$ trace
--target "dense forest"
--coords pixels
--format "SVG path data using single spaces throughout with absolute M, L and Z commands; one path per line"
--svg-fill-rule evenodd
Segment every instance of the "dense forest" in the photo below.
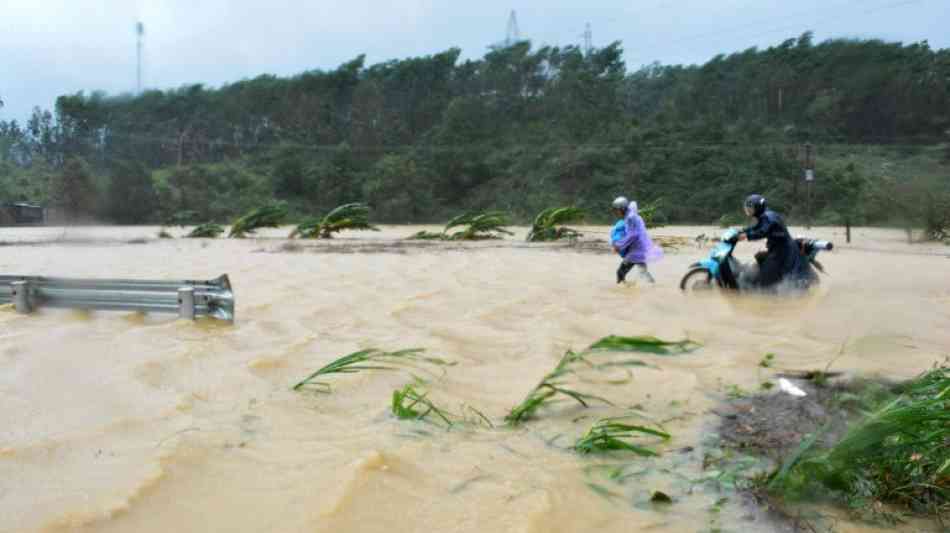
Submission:
M 738 214 L 743 196 L 760 191 L 797 222 L 813 217 L 817 223 L 918 223 L 947 211 L 950 186 L 950 50 L 932 50 L 926 42 L 907 45 L 873 40 L 831 40 L 815 44 L 809 32 L 769 48 L 716 56 L 701 66 L 652 65 L 628 72 L 620 43 L 586 51 L 574 46 L 533 48 L 528 41 L 493 49 L 477 60 L 460 60 L 460 49 L 367 66 L 361 55 L 331 71 L 315 70 L 287 78 L 265 75 L 216 88 L 195 85 L 122 96 L 82 93 L 58 97 L 53 112 L 36 108 L 26 124 L 0 120 L 0 201 L 23 200 L 59 206 L 74 216 L 123 223 L 221 222 L 274 198 L 284 200 L 299 217 L 355 200 L 370 203 L 375 220 L 385 222 L 441 221 L 469 209 L 502 209 L 523 221 L 548 205 L 578 205 L 602 220 L 612 197 L 624 193 L 644 202 L 659 201 L 661 215 L 669 222 L 711 222 Z M 809 189 L 803 178 L 805 166 L 814 166 L 816 180 Z

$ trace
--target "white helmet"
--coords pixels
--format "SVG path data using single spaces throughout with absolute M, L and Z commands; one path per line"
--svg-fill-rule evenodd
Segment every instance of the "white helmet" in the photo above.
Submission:
M 613 201 L 612 205 L 614 209 L 618 209 L 626 211 L 628 206 L 630 202 L 627 198 L 623 196 L 619 196 Z

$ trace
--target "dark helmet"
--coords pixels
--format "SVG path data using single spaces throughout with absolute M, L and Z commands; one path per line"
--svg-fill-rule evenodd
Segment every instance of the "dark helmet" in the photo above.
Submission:
M 756 216 L 760 216 L 766 210 L 767 204 L 766 200 L 763 196 L 756 194 L 752 194 L 745 199 L 744 206 L 753 210 L 753 214 Z

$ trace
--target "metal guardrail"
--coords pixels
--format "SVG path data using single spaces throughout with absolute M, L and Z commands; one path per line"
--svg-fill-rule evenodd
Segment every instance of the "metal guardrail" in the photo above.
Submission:
M 224 275 L 212 280 L 157 281 L 110 279 L 83 279 L 25 276 L 0 276 L 0 304 L 13 303 L 18 313 L 28 313 L 39 307 L 126 311 L 176 313 L 182 318 L 193 319 L 199 316 L 206 316 L 234 322 L 234 298 L 228 276 Z

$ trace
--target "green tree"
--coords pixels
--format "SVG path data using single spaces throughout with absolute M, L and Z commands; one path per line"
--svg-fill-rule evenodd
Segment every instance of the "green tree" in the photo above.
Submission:
M 73 157 L 66 160 L 62 170 L 50 183 L 50 199 L 52 204 L 62 209 L 67 218 L 75 219 L 90 215 L 95 212 L 95 204 L 96 192 L 93 185 L 92 178 L 85 161 L 77 157 Z
M 383 157 L 372 169 L 371 174 L 364 186 L 364 193 L 379 220 L 395 222 L 402 221 L 423 221 L 431 215 L 434 202 L 433 193 L 430 181 L 413 158 L 401 155 L 389 155 Z
M 121 161 L 117 161 L 113 165 L 108 188 L 105 209 L 108 216 L 117 222 L 125 224 L 134 224 L 152 221 L 156 203 L 156 192 L 150 174 L 140 163 Z

